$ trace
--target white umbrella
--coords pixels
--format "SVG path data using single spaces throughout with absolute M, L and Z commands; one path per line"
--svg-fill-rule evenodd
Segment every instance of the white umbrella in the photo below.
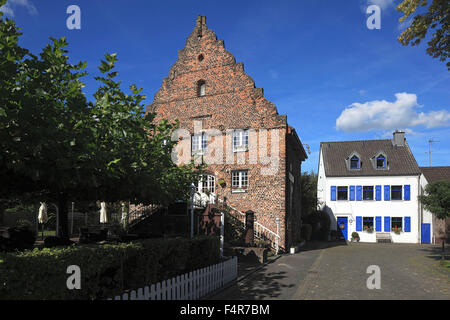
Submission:
M 108 222 L 106 208 L 106 204 L 105 202 L 101 202 L 100 219 L 100 223 L 106 223 Z
M 48 220 L 47 210 L 47 206 L 45 202 L 41 202 L 41 205 L 39 209 L 38 222 L 42 224 L 47 222 Z

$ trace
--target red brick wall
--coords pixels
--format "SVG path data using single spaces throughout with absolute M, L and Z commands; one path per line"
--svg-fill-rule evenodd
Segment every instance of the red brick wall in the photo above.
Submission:
M 289 243 L 285 236 L 287 196 L 286 192 L 287 182 L 286 169 L 288 128 L 286 116 L 279 115 L 274 104 L 265 98 L 262 89 L 256 88 L 253 79 L 246 74 L 242 63 L 237 63 L 231 53 L 225 50 L 224 42 L 217 39 L 215 33 L 207 27 L 203 18 L 199 17 L 192 33 L 187 39 L 185 49 L 179 50 L 178 59 L 171 68 L 168 77 L 163 79 L 162 85 L 147 110 L 156 112 L 156 121 L 166 118 L 172 121 L 179 119 L 180 127 L 188 130 L 192 134 L 194 130 L 194 120 L 204 129 L 216 128 L 224 135 L 212 139 L 221 142 L 223 147 L 223 161 L 208 165 L 208 171 L 216 176 L 216 183 L 220 178 L 226 181 L 226 187 L 216 186 L 216 192 L 220 198 L 227 197 L 229 203 L 242 211 L 254 210 L 257 221 L 276 232 L 276 217 L 280 218 L 281 245 Z M 262 142 L 258 135 L 261 130 L 268 130 L 269 154 L 273 143 L 279 146 L 278 155 L 270 154 L 275 159 L 277 171 L 270 175 L 262 174 L 261 169 L 268 166 L 260 163 L 251 164 L 249 158 L 251 154 L 261 155 L 256 145 Z M 226 158 L 226 148 L 232 148 L 232 139 L 227 140 L 225 133 L 231 129 L 255 129 L 256 135 L 249 138 L 249 152 L 233 154 L 234 160 L 231 164 Z M 249 173 L 249 186 L 246 193 L 231 193 L 231 170 L 246 169 Z M 300 156 L 292 155 L 290 162 L 295 168 L 295 174 L 299 177 L 301 151 L 295 150 Z M 190 139 L 180 143 L 178 147 L 184 150 L 184 155 L 190 156 Z M 206 82 L 206 94 L 202 97 L 198 96 L 198 83 L 201 79 Z M 295 233 L 296 223 L 291 223 L 291 234 Z M 297 215 L 300 210 L 299 206 L 292 211 Z M 238 162 L 238 157 L 244 157 L 244 161 Z M 296 186 L 295 197 L 297 197 L 299 190 Z M 203 55 L 203 61 L 199 60 L 199 55 Z M 291 235 L 292 240 L 297 237 Z M 289 148 L 295 149 L 296 145 Z

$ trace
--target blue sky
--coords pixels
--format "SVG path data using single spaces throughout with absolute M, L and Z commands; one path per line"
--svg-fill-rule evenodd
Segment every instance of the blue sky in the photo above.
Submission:
M 215 31 L 219 39 L 224 39 L 226 48 L 245 66 L 246 72 L 254 79 L 257 87 L 262 87 L 267 98 L 276 104 L 280 114 L 287 114 L 289 124 L 295 127 L 303 143 L 310 146 L 311 154 L 303 166 L 303 171 L 317 170 L 320 141 L 376 139 L 390 138 L 394 129 L 403 129 L 419 166 L 428 166 L 428 139 L 438 140 L 432 147 L 432 165 L 450 165 L 450 76 L 444 63 L 427 55 L 425 44 L 415 47 L 403 47 L 396 40 L 402 29 L 399 19 L 402 15 L 395 10 L 396 0 L 335 0 L 251 1 L 247 0 L 207 1 L 166 1 L 138 0 L 130 1 L 70 0 L 10 0 L 3 9 L 22 29 L 21 45 L 38 54 L 51 37 L 67 36 L 69 53 L 72 62 L 87 61 L 89 75 L 86 79 L 86 95 L 90 96 L 97 89 L 93 77 L 99 74 L 97 67 L 105 53 L 117 52 L 119 77 L 126 86 L 134 83 L 142 88 L 149 105 L 177 56 L 177 50 L 184 48 L 186 37 L 191 33 L 198 15 L 206 15 L 208 27 Z M 368 30 L 366 8 L 374 3 L 381 7 L 381 30 Z M 74 4 L 81 8 L 81 30 L 70 30 L 66 27 L 67 7 Z

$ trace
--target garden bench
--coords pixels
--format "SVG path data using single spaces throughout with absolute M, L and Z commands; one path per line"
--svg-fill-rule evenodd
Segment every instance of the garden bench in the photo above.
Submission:
M 390 233 L 386 232 L 377 232 L 376 235 L 376 239 L 377 243 L 390 243 L 392 242 L 391 235 Z

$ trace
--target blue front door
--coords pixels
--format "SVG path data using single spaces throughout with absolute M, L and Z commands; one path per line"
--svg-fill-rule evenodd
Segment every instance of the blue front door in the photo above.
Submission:
M 337 225 L 338 233 L 340 230 L 340 232 L 342 236 L 345 240 L 348 240 L 348 218 L 346 217 L 338 217 L 337 220 Z
M 429 224 L 422 223 L 421 226 L 421 243 L 427 244 L 431 243 L 431 225 Z

